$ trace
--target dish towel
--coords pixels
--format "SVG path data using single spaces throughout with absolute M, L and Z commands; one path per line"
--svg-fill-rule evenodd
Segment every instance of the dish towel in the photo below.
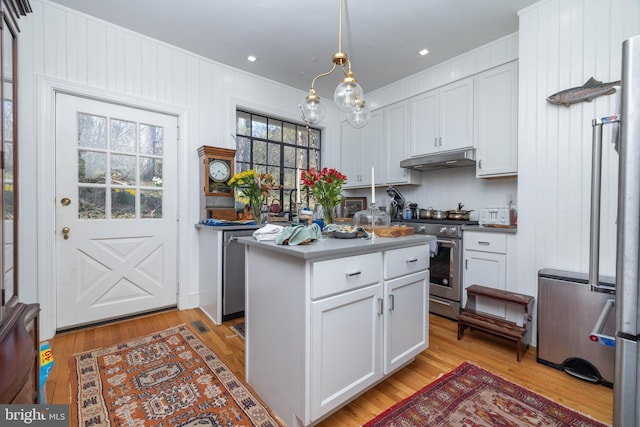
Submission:
M 430 256 L 433 257 L 435 257 L 436 256 L 438 252 L 437 247 L 437 239 L 434 239 L 429 241 Z
M 266 224 L 266 225 L 258 229 L 253 232 L 252 236 L 258 241 L 276 240 L 277 236 L 279 236 L 283 231 L 285 227 L 279 225 L 271 224 Z
M 275 240 L 275 243 L 279 245 L 296 245 L 305 244 L 319 239 L 322 235 L 322 233 L 319 226 L 315 223 L 309 226 L 306 226 L 298 224 L 289 226 L 284 228 L 283 232 L 279 234 Z

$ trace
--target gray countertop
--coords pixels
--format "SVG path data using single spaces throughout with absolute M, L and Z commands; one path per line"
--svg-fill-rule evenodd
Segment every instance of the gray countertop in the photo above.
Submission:
M 477 225 L 463 225 L 462 230 L 465 231 L 493 232 L 496 233 L 517 234 L 517 226 L 507 228 L 499 227 L 488 227 Z
M 251 237 L 242 237 L 238 238 L 238 242 L 246 245 L 268 250 L 298 258 L 309 260 L 335 258 L 347 255 L 355 255 L 417 245 L 426 244 L 431 241 L 437 239 L 433 235 L 411 235 L 410 236 L 394 237 L 378 237 L 374 240 L 358 238 L 350 239 L 340 239 L 329 237 L 303 245 L 292 246 L 286 245 L 277 245 L 272 241 L 258 241 Z

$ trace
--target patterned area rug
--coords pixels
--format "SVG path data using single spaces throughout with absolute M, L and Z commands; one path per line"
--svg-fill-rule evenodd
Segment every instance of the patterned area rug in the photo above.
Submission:
M 238 335 L 244 339 L 245 337 L 245 324 L 244 322 L 240 322 L 231 326 L 230 329 L 234 330 Z
M 413 395 L 397 404 L 367 423 L 364 427 L 388 427 L 485 426 L 513 427 L 530 426 L 558 426 L 605 427 L 605 425 L 506 380 L 470 363 L 466 362 L 454 370 L 438 379 Z
M 86 426 L 155 426 L 159 427 L 196 426 L 247 426 L 274 427 L 280 425 L 263 405 L 212 351 L 184 325 L 124 343 L 75 355 L 70 360 L 71 376 L 71 425 Z

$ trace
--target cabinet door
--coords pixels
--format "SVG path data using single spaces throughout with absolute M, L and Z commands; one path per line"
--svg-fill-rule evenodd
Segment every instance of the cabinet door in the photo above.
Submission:
M 473 284 L 476 284 L 498 289 L 506 290 L 506 255 L 503 253 L 495 253 L 470 250 L 464 250 L 464 267 L 463 280 L 465 289 Z M 498 317 L 505 318 L 506 314 L 506 303 L 476 296 L 476 310 L 493 315 Z M 465 291 L 463 297 L 463 306 L 467 304 L 467 296 Z
M 376 382 L 382 377 L 381 354 L 382 317 L 381 313 L 382 283 L 369 287 L 341 294 L 311 303 L 311 340 L 310 353 L 310 419 L 313 421 L 344 403 Z
M 411 144 L 410 155 L 414 156 L 416 155 L 433 153 L 439 151 L 439 102 L 438 91 L 434 90 L 415 97 L 411 99 Z
M 385 148 L 384 117 L 384 110 L 378 110 L 371 113 L 371 118 L 368 124 L 362 128 L 362 150 L 360 154 L 362 158 L 362 171 L 361 169 L 362 179 L 361 184 L 366 185 L 371 185 L 371 168 L 374 167 L 376 174 L 375 173 L 376 184 L 382 184 L 384 179 L 384 159 L 381 153 L 384 153 Z
M 409 156 L 410 135 L 409 114 L 409 102 L 401 102 L 390 106 L 386 108 L 385 122 L 386 124 L 385 134 L 386 146 L 386 184 L 401 184 L 410 182 L 412 173 L 409 169 L 400 167 L 400 162 Z
M 341 124 L 341 172 L 347 176 L 347 183 L 343 186 L 344 188 L 357 187 L 361 185 L 362 175 L 362 134 L 361 129 L 352 128 L 345 120 Z
M 505 176 L 517 174 L 517 87 L 518 69 L 517 62 L 512 62 L 481 73 L 477 77 L 477 169 L 477 177 Z
M 473 78 L 467 78 L 445 86 L 441 88 L 440 99 L 441 110 L 440 117 L 439 151 L 446 151 L 474 146 L 473 137 Z
M 411 360 L 419 353 L 428 347 L 428 272 L 424 271 L 385 282 L 385 290 L 384 311 L 385 315 L 384 336 L 384 374 L 386 375 Z

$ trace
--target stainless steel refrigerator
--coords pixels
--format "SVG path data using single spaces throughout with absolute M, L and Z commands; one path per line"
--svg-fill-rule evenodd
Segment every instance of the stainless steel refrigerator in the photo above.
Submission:
M 640 351 L 638 344 L 640 329 L 638 309 L 640 271 L 639 256 L 640 234 L 640 34 L 623 42 L 619 142 L 618 147 L 619 165 L 616 272 L 616 295 L 615 302 L 616 320 L 615 353 L 614 406 L 613 426 L 640 426 L 640 377 L 638 370 Z

